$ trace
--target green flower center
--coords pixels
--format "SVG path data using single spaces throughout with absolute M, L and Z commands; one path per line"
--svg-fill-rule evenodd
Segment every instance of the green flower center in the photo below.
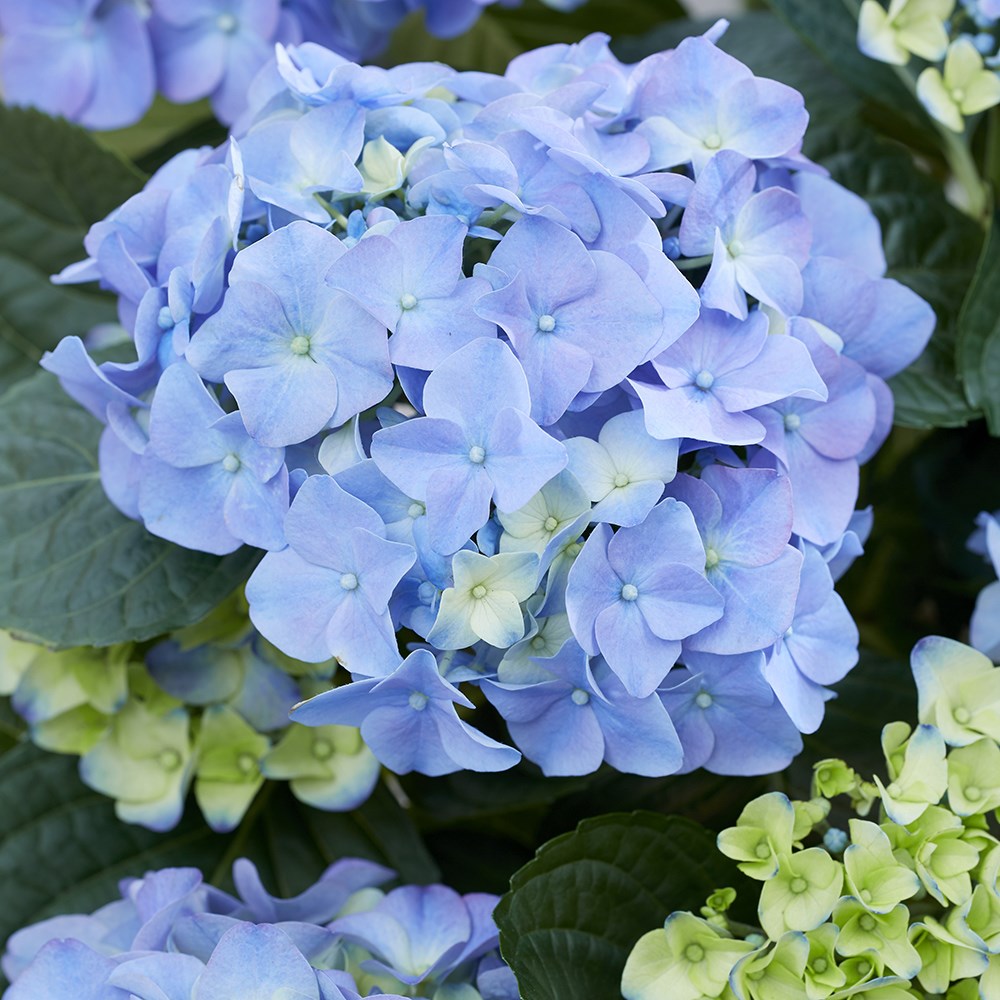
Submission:
M 697 943 L 693 943 L 684 948 L 684 956 L 687 961 L 691 963 L 698 963 L 704 960 L 705 954 L 704 948 Z
M 808 883 L 803 877 L 796 877 L 790 882 L 789 887 L 790 891 L 795 894 L 800 894 L 804 892 L 808 889 Z
M 471 594 L 474 599 L 479 600 L 484 599 L 488 592 L 486 587 L 482 584 L 478 584 L 472 588 Z

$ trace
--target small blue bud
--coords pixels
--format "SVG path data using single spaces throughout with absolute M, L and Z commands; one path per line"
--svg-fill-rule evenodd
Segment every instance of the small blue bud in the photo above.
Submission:
M 849 843 L 849 837 L 846 831 L 832 826 L 824 835 L 823 841 L 826 848 L 831 854 L 841 854 L 845 850 Z
M 994 54 L 997 48 L 997 41 L 991 33 L 987 32 L 979 32 L 972 40 L 975 47 L 979 53 L 985 57 Z
M 671 236 L 663 239 L 663 251 L 669 260 L 676 260 L 680 258 L 681 252 L 679 238 L 676 236 Z

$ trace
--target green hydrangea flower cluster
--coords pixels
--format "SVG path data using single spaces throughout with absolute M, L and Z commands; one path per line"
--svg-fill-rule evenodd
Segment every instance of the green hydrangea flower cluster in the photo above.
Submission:
M 295 797 L 310 805 L 330 811 L 350 810 L 365 802 L 380 777 L 380 766 L 355 727 L 332 725 L 312 728 L 289 722 L 287 715 L 293 704 L 329 688 L 338 663 L 305 664 L 285 656 L 253 632 L 240 598 L 219 609 L 206 621 L 153 646 L 120 645 L 102 649 L 83 648 L 53 651 L 0 634 L 0 695 L 10 695 L 13 708 L 28 724 L 28 735 L 39 746 L 52 752 L 80 755 L 80 776 L 90 787 L 114 799 L 119 819 L 163 831 L 179 822 L 190 787 L 211 829 L 224 833 L 237 827 L 266 779 L 288 781 Z
M 956 8 L 956 0 L 891 0 L 887 9 L 877 0 L 863 0 L 859 8 L 858 45 L 862 52 L 874 59 L 901 67 L 909 65 L 912 55 L 927 63 L 916 78 L 916 93 L 930 115 L 952 132 L 962 133 L 966 119 L 1000 103 L 1000 77 L 995 70 L 998 65 L 996 19 L 974 10 L 967 2 Z
M 884 1000 L 1000 1000 L 1000 839 L 995 835 L 1000 814 L 1000 671 L 980 651 L 951 640 L 931 636 L 916 645 L 911 662 L 918 691 L 918 726 L 893 721 L 881 733 L 887 774 L 868 783 L 842 760 L 828 759 L 815 763 L 810 800 L 794 801 L 777 791 L 765 794 L 746 805 L 735 826 L 720 833 L 717 847 L 748 876 L 762 883 L 758 911 L 759 928 L 738 924 L 726 916 L 736 894 L 731 888 L 715 892 L 698 915 L 677 912 L 638 941 L 625 966 L 621 990 L 626 1000 L 832 1000 L 863 996 Z M 828 825 L 832 799 L 846 797 L 853 814 L 846 831 Z

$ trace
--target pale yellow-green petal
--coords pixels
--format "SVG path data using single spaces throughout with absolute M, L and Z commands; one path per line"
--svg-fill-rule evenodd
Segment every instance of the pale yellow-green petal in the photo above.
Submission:
M 941 73 L 936 68 L 928 67 L 919 76 L 917 82 L 917 95 L 923 105 L 934 118 L 953 131 L 961 133 L 964 127 L 963 118 L 950 93 L 946 90 Z
M 993 72 L 984 69 L 967 87 L 965 97 L 960 106 L 962 112 L 966 115 L 971 115 L 979 113 L 1000 103 L 1000 76 Z
M 925 14 L 914 18 L 907 17 L 898 27 L 896 33 L 896 40 L 902 48 L 931 62 L 937 62 L 944 56 L 948 48 L 948 34 L 941 18 L 931 14 Z
M 857 42 L 859 49 L 872 59 L 896 65 L 905 65 L 910 57 L 909 52 L 899 45 L 884 8 L 875 0 L 864 0 L 860 9 Z

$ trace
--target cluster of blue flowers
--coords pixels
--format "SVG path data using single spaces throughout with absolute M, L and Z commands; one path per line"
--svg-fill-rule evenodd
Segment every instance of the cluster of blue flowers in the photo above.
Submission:
M 655 776 L 704 766 L 719 773 L 762 773 L 782 768 L 821 721 L 830 689 L 857 661 L 857 630 L 833 583 L 861 550 L 871 519 L 856 509 L 859 469 L 887 436 L 893 412 L 886 380 L 920 354 L 935 324 L 928 304 L 889 278 L 873 213 L 799 152 L 808 117 L 798 92 L 751 71 L 715 46 L 718 29 L 629 67 L 617 61 L 602 34 L 518 56 L 503 77 L 427 64 L 364 68 L 314 44 L 283 48 L 254 84 L 248 121 L 224 148 L 183 152 L 85 239 L 89 257 L 57 280 L 99 281 L 116 292 L 139 359 L 95 364 L 80 338 L 66 338 L 42 363 L 106 426 L 100 448 L 101 477 L 110 500 L 154 533 L 190 548 L 223 554 L 246 544 L 268 550 L 245 589 L 256 629 L 285 653 L 308 663 L 336 658 L 354 678 L 297 707 L 292 717 L 308 725 L 356 725 L 379 760 L 397 772 L 508 769 L 524 754 L 549 774 L 588 774 L 606 761 L 621 770 Z M 521 753 L 469 725 L 470 694 L 498 709 Z
M 221 1000 L 285 997 L 301 1000 L 353 1000 L 377 994 L 387 1000 L 429 996 L 441 1000 L 518 1000 L 515 976 L 499 956 L 497 931 L 491 916 L 498 897 L 483 893 L 461 895 L 444 885 L 404 886 L 384 892 L 378 887 L 393 879 L 395 872 L 369 861 L 347 858 L 332 864 L 315 885 L 292 899 L 275 898 L 266 891 L 254 865 L 247 858 L 235 861 L 233 873 L 238 899 L 205 883 L 197 868 L 166 869 L 120 883 L 121 898 L 88 915 L 58 916 L 12 934 L 1 966 L 12 985 L 4 994 L 5 1000 Z
M 412 12 L 422 9 L 428 31 L 446 39 L 468 31 L 491 0 L 31 0 L 0 0 L 0 92 L 8 103 L 34 106 L 97 130 L 122 128 L 140 120 L 159 90 L 171 102 L 186 103 L 209 97 L 215 115 L 226 124 L 236 121 L 246 107 L 247 90 L 258 71 L 273 57 L 274 44 L 318 43 L 354 61 L 371 58 L 385 48 L 394 29 Z M 554 8 L 570 10 L 582 0 L 545 0 Z

